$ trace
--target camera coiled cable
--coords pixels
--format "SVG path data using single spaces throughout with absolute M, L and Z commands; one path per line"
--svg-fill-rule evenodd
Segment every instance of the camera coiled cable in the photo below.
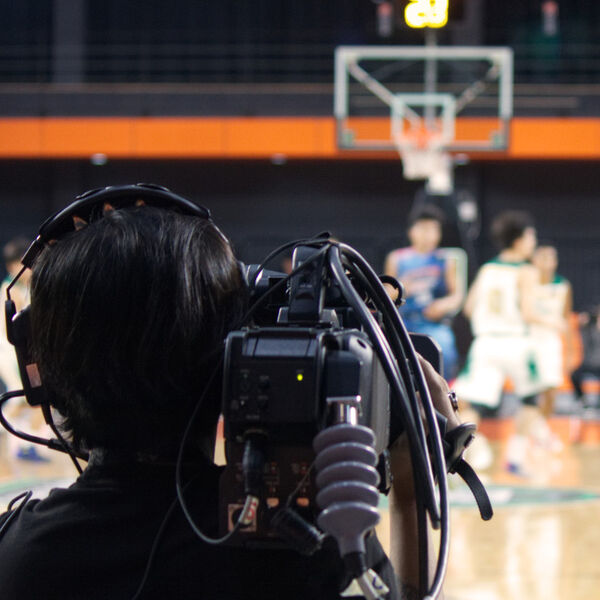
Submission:
M 404 353 L 410 362 L 421 397 L 421 404 L 429 430 L 432 443 L 433 459 L 433 464 L 436 470 L 440 500 L 440 543 L 437 564 L 432 584 L 429 590 L 427 598 L 435 598 L 439 595 L 447 567 L 449 548 L 449 508 L 448 491 L 446 475 L 446 466 L 440 431 L 428 388 L 421 368 L 411 343 L 408 333 L 391 299 L 386 292 L 376 274 L 362 256 L 351 247 L 341 244 L 340 249 L 347 257 L 359 267 L 366 277 L 377 300 L 378 307 L 391 321 L 405 351 Z M 421 570 L 421 588 L 427 580 L 427 561 L 420 561 Z M 424 529 L 424 524 L 420 523 L 419 530 Z M 427 548 L 426 544 L 420 543 L 419 546 Z M 422 514 L 418 521 L 423 521 Z
M 321 510 L 317 520 L 320 527 L 335 538 L 348 573 L 356 581 L 367 600 L 377 600 L 384 597 L 390 590 L 376 572 L 368 569 L 366 562 L 365 534 L 376 526 L 381 518 L 378 510 L 379 494 L 379 474 L 375 468 L 378 458 L 374 449 L 375 435 L 368 427 L 345 421 L 324 429 L 314 438 L 313 447 L 316 453 L 315 463 L 317 471 L 316 483 L 319 491 L 315 499 Z

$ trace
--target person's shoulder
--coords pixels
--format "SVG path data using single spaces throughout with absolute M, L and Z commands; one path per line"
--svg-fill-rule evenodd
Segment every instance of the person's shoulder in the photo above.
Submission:
M 554 277 L 551 283 L 555 285 L 559 285 L 570 286 L 570 282 L 568 279 L 561 275 L 557 273 Z
M 403 247 L 392 250 L 385 258 L 386 268 L 391 269 L 397 270 L 402 269 L 406 267 L 407 263 L 410 264 L 413 252 L 411 247 Z
M 21 501 L 18 496 L 14 500 L 14 506 L 10 509 L 0 515 L 0 562 L 4 562 L 6 550 L 12 556 L 16 556 L 17 546 L 27 548 L 29 538 L 36 529 L 32 525 L 32 520 L 35 520 L 34 515 L 41 501 L 38 499 L 27 499 L 26 495 Z
M 431 256 L 435 259 L 441 262 L 445 263 L 450 262 L 450 257 L 448 249 L 440 247 L 431 252 Z
M 405 258 L 415 253 L 412 247 L 408 246 L 409 247 L 403 247 L 392 250 L 387 256 L 391 258 L 401 259 Z
M 525 262 L 519 265 L 517 271 L 517 281 L 518 285 L 522 286 L 531 287 L 531 286 L 538 287 L 540 283 L 540 275 L 538 269 L 530 263 Z
M 492 271 L 496 270 L 502 267 L 504 263 L 496 257 L 481 264 L 477 272 L 479 276 L 480 275 Z
M 519 274 L 520 272 L 526 277 L 535 278 L 539 283 L 540 275 L 539 270 L 535 266 L 528 262 L 525 262 L 518 265 Z
M 486 262 L 483 266 L 488 265 L 493 267 L 516 268 L 514 269 L 530 268 L 535 269 L 528 261 L 524 260 L 507 260 L 500 255 L 497 255 Z

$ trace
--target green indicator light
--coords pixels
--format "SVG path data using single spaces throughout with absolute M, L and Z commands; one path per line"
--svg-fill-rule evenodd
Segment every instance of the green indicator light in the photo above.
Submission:
M 296 378 L 298 382 L 299 382 L 303 381 L 304 377 L 303 373 L 297 373 Z

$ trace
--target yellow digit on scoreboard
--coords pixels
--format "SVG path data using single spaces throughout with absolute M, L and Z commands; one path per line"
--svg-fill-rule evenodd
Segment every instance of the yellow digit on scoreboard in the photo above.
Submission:
M 446 25 L 448 20 L 448 10 L 449 0 L 411 0 L 405 9 L 405 19 L 407 24 L 413 28 L 422 28 L 427 27 L 440 28 Z

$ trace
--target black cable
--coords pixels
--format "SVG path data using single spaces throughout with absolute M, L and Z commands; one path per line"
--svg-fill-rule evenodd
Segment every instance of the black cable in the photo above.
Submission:
M 191 430 L 205 397 L 222 365 L 222 359 L 216 366 L 209 378 L 202 394 L 189 419 L 180 444 L 176 464 L 176 497 L 169 507 L 161 523 L 154 539 L 142 578 L 134 595 L 130 600 L 138 600 L 148 580 L 153 562 L 163 535 L 169 520 L 175 508 L 179 505 L 192 531 L 204 542 L 213 545 L 217 545 L 229 539 L 239 528 L 241 524 L 241 516 L 231 532 L 221 538 L 216 539 L 210 538 L 203 533 L 195 523 L 187 506 L 183 494 L 195 479 L 188 481 L 185 485 L 181 486 L 181 471 L 185 446 Z
M 318 241 L 323 241 L 325 235 L 329 236 L 328 232 L 324 232 L 312 237 L 297 240 L 286 243 L 280 246 L 268 254 L 258 266 L 251 282 L 248 282 L 249 287 L 253 288 L 259 275 L 270 261 L 278 255 L 290 248 L 299 245 L 309 245 Z
M 32 435 L 15 429 L 7 420 L 2 411 L 4 404 L 9 400 L 16 397 L 24 397 L 25 395 L 23 390 L 7 391 L 0 396 L 0 424 L 10 433 L 16 437 L 33 443 L 51 447 L 51 440 Z
M 437 471 L 440 500 L 440 545 L 436 569 L 428 597 L 434 598 L 439 595 L 447 567 L 449 548 L 449 508 L 446 469 L 441 437 L 434 408 L 426 382 L 408 333 L 392 301 L 388 296 L 375 273 L 361 255 L 351 247 L 341 244 L 340 248 L 357 263 L 364 267 L 365 274 L 379 293 L 383 305 L 387 307 L 387 313 L 391 316 L 404 347 L 409 350 L 406 354 L 411 363 L 421 398 L 421 402 L 429 429 L 433 453 L 433 463 Z
M 222 359 L 215 368 L 209 379 L 199 400 L 191 415 L 183 435 L 179 448 L 176 466 L 176 489 L 179 502 L 185 517 L 195 534 L 206 543 L 213 545 L 218 545 L 230 539 L 239 529 L 242 521 L 241 515 L 231 531 L 221 538 L 211 538 L 205 535 L 199 528 L 194 521 L 185 501 L 181 484 L 182 474 L 181 474 L 184 450 L 193 425 L 199 413 L 200 408 L 211 385 L 222 364 Z M 256 310 L 269 295 L 287 284 L 290 278 L 303 270 L 311 263 L 319 259 L 327 250 L 332 244 L 326 240 L 324 247 L 296 268 L 285 278 L 280 281 L 261 296 L 255 302 L 250 308 L 241 322 L 243 323 L 247 322 Z
M 437 474 L 438 487 L 440 499 L 439 504 L 440 508 L 439 515 L 440 539 L 438 562 L 428 597 L 434 598 L 439 595 L 447 567 L 449 551 L 449 511 L 448 488 L 446 470 L 446 463 L 438 423 L 428 387 L 408 333 L 396 310 L 394 310 L 395 319 L 398 332 L 404 345 L 412 351 L 407 353 L 417 384 L 426 421 L 429 428 L 429 439 L 432 445 L 432 451 L 433 465 Z M 384 302 L 389 301 L 388 306 L 393 306 L 391 299 L 385 294 Z M 424 570 L 423 574 L 426 582 L 429 574 Z
M 417 521 L 417 530 L 419 561 L 419 589 L 421 596 L 425 596 L 427 592 L 429 573 L 427 521 L 425 508 L 426 504 L 421 501 L 427 493 L 427 489 L 423 494 L 424 488 L 431 480 L 425 480 L 419 470 L 413 469 L 413 478 L 415 489 Z M 389 314 L 386 304 L 376 300 L 378 289 L 373 287 L 356 264 L 352 262 L 346 265 L 350 272 L 362 285 L 373 300 L 374 306 L 380 310 L 384 321 L 386 335 L 394 352 L 398 358 L 398 363 L 405 381 L 411 380 L 407 362 L 407 353 L 402 344 L 398 333 Z M 425 449 L 428 467 L 431 459 L 427 450 L 426 436 L 423 421 L 421 417 L 417 395 L 412 386 L 407 386 L 409 400 L 416 417 L 415 421 L 417 425 L 420 444 Z M 429 489 L 430 504 L 437 509 L 433 488 L 430 485 Z M 397 312 L 394 308 L 392 315 L 397 316 Z M 409 445 L 412 460 L 412 446 Z
M 395 308 L 390 312 L 387 305 L 379 297 L 379 290 L 372 286 L 357 264 L 350 262 L 346 266 L 352 275 L 362 284 L 373 303 L 375 308 L 380 311 L 384 320 L 385 335 L 396 358 L 403 381 L 411 381 L 411 374 L 407 364 L 408 357 L 395 325 L 393 317 L 398 317 L 398 313 Z M 419 400 L 412 386 L 406 386 L 408 398 L 414 415 L 420 444 L 425 450 L 427 464 L 430 460 L 427 444 L 425 428 L 419 408 Z M 430 481 L 430 498 L 434 500 L 435 506 L 433 477 L 427 480 Z
M 410 380 L 410 373 L 407 365 L 403 359 L 406 355 L 401 339 L 396 330 L 391 314 L 400 320 L 394 305 L 391 312 L 385 303 L 379 298 L 380 302 L 376 302 L 386 321 L 388 330 L 392 336 L 395 351 L 400 360 L 396 361 L 387 361 L 384 356 L 385 352 L 385 342 L 379 344 L 373 338 L 377 338 L 377 329 L 381 333 L 380 328 L 374 320 L 375 329 L 371 329 L 371 338 L 376 349 L 380 349 L 382 365 L 395 364 L 402 371 L 402 377 L 396 376 L 396 394 L 399 398 L 400 406 L 405 409 L 404 419 L 410 441 L 411 458 L 415 467 L 413 471 L 415 482 L 415 490 L 417 497 L 425 497 L 425 501 L 433 520 L 439 522 L 440 516 L 436 505 L 434 476 L 431 468 L 424 427 L 422 422 L 417 399 L 411 387 L 410 393 L 402 383 Z M 428 555 L 427 550 L 427 530 L 426 513 L 418 503 L 418 521 L 421 580 L 426 590 L 428 581 L 427 576 Z M 298 267 L 287 277 L 265 293 L 253 306 L 249 312 L 251 314 L 264 300 L 267 296 L 286 284 L 289 279 L 303 268 L 306 264 L 315 260 L 325 251 L 338 244 L 327 241 L 322 249 L 309 260 Z M 352 305 L 351 297 L 358 296 L 359 304 L 354 305 L 355 311 L 363 316 L 363 326 L 367 324 L 372 315 L 359 307 L 365 307 L 363 299 L 359 296 L 351 282 L 347 280 L 348 288 L 343 282 L 338 280 L 347 301 Z M 353 273 L 359 280 L 367 284 L 367 288 L 372 290 L 371 297 L 375 302 L 378 298 L 378 287 L 373 294 L 373 287 L 360 269 L 354 268 Z M 374 271 L 373 275 L 386 300 L 390 300 Z M 409 409 L 402 405 L 402 398 L 409 398 Z M 388 372 L 388 379 L 394 380 L 392 373 Z M 413 438 L 416 429 L 418 441 Z M 427 475 L 425 483 L 423 479 L 423 472 Z M 412 351 L 412 345 L 408 344 L 408 349 Z M 410 414 L 411 408 L 415 415 Z M 421 469 L 417 466 L 421 462 Z M 423 495 L 423 486 L 426 490 Z
M 296 497 L 309 478 L 313 469 L 315 466 L 315 460 L 310 465 L 303 477 L 302 477 L 294 490 L 289 494 L 285 503 L 285 507 L 287 508 L 291 507 L 292 502 Z
M 407 391 L 398 369 L 398 365 L 387 340 L 373 316 L 367 308 L 345 273 L 341 260 L 339 248 L 334 246 L 329 253 L 330 265 L 332 272 L 346 299 L 359 316 L 381 362 L 396 397 L 405 401 L 399 403 L 410 445 L 414 452 L 414 468 L 426 473 L 428 469 L 423 448 L 419 444 L 416 434 L 415 418 L 411 410 L 410 405 L 406 399 Z
M 139 600 L 141 594 L 148 580 L 153 563 L 156 554 L 162 537 L 166 528 L 168 522 L 178 504 L 178 498 L 176 497 L 171 503 L 164 517 L 154 538 L 142 578 L 134 595 L 130 600 Z M 188 487 L 195 479 L 191 479 L 184 487 L 184 492 Z
M 409 381 L 406 365 L 402 364 L 404 356 L 412 362 L 422 394 L 424 405 L 430 404 L 431 400 L 410 341 L 393 304 L 387 295 L 379 280 L 370 267 L 358 253 L 349 247 L 339 245 L 344 250 L 344 254 L 350 256 L 360 280 L 369 283 L 372 299 L 380 309 L 392 337 L 395 351 L 402 350 L 399 360 L 395 360 L 388 341 L 351 282 L 346 275 L 341 260 L 338 244 L 323 240 L 323 247 L 311 257 L 265 293 L 250 307 L 243 321 L 247 321 L 268 296 L 283 287 L 291 278 L 331 249 L 335 249 L 337 253 L 330 262 L 330 267 L 348 302 L 362 318 L 363 324 L 369 335 L 380 358 L 394 392 L 400 400 L 399 406 L 404 413 L 405 425 L 413 455 L 414 472 L 421 473 L 416 479 L 416 492 L 423 487 L 422 474 L 430 474 L 429 479 L 433 479 L 427 453 L 427 446 L 421 445 L 421 436 L 416 421 L 420 421 L 420 413 L 415 420 L 413 413 L 415 406 L 414 399 L 404 383 L 403 376 Z M 218 369 L 220 363 L 211 376 L 203 394 L 195 408 L 186 428 L 179 451 L 176 468 L 176 481 L 177 497 L 185 516 L 193 531 L 205 542 L 213 545 L 222 543 L 231 537 L 240 526 L 240 519 L 228 534 L 218 539 L 209 538 L 203 534 L 193 521 L 186 504 L 181 487 L 181 472 L 184 448 L 201 405 Z M 448 496 L 440 489 L 440 496 L 442 503 L 441 511 L 442 539 L 440 546 L 445 545 L 447 529 L 447 515 L 443 505 L 444 498 Z M 431 433 L 439 435 L 434 417 L 432 425 L 429 421 L 433 412 L 431 404 L 425 411 Z M 441 558 L 444 553 L 440 547 L 440 556 L 436 576 L 440 570 L 445 573 L 445 566 Z M 445 486 L 445 462 L 442 462 L 444 470 L 439 478 L 441 489 Z M 430 501 L 430 514 L 435 518 L 438 506 Z M 421 535 L 419 547 L 426 546 Z M 393 306 L 392 312 L 386 304 L 386 299 Z M 407 353 L 402 347 L 409 348 Z M 425 513 L 421 510 L 423 518 Z M 420 527 L 421 532 L 425 529 Z
M 378 296 L 379 289 L 372 286 L 360 269 L 353 261 L 346 265 L 352 275 L 360 282 L 372 299 L 374 304 L 381 312 L 386 330 L 386 335 L 397 357 L 403 378 L 407 381 L 411 380 L 410 374 L 407 363 L 408 358 L 397 330 L 390 316 L 387 304 L 374 299 Z M 423 478 L 421 473 L 413 468 L 413 479 L 415 487 L 418 547 L 419 559 L 419 592 L 424 597 L 427 593 L 429 572 L 427 522 L 425 505 L 422 501 L 424 487 L 427 483 Z M 417 416 L 416 421 L 420 443 L 427 453 L 428 465 L 430 461 L 423 421 L 420 415 L 419 404 L 417 395 L 412 386 L 409 386 L 409 399 L 414 412 Z M 397 317 L 397 312 L 394 308 L 392 314 Z M 430 486 L 431 494 L 435 493 Z M 433 506 L 435 506 L 435 498 L 433 498 Z
M 42 445 L 51 449 L 69 454 L 80 474 L 82 471 L 80 465 L 76 462 L 75 453 L 68 443 L 64 439 L 56 427 L 52 427 L 54 424 L 52 419 L 52 425 L 50 425 L 52 430 L 58 438 L 57 440 L 47 439 L 32 435 L 15 429 L 6 418 L 3 413 L 3 407 L 6 402 L 12 398 L 25 396 L 24 390 L 17 390 L 15 391 L 10 391 L 0 395 L 0 424 L 10 433 L 16 437 L 32 443 Z M 80 458 L 88 459 L 84 455 Z
M 10 512 L 13 508 L 14 504 L 20 499 L 23 498 L 23 499 L 19 506 L 10 513 L 0 528 L 0 539 L 8 527 L 10 523 L 19 513 L 26 504 L 31 498 L 34 492 L 30 491 L 27 491 L 20 494 L 11 500 L 7 508 L 7 512 Z
M 325 246 L 320 250 L 296 268 L 288 275 L 273 286 L 261 295 L 248 310 L 241 321 L 242 324 L 247 323 L 254 313 L 271 294 L 277 291 L 286 285 L 292 277 L 304 270 L 309 264 L 318 260 L 327 250 L 332 244 L 331 242 L 325 242 Z
M 351 273 L 360 279 L 375 303 L 376 307 L 382 314 L 386 331 L 385 335 L 393 349 L 394 354 L 398 357 L 398 364 L 403 381 L 411 381 L 411 373 L 408 366 L 408 355 L 413 352 L 412 344 L 408 346 L 404 344 L 398 329 L 403 325 L 396 308 L 384 288 L 380 284 L 379 277 L 372 271 L 371 278 L 379 285 L 373 285 L 356 262 L 351 262 L 348 266 Z M 435 495 L 435 479 L 430 465 L 431 461 L 424 424 L 422 419 L 419 400 L 412 386 L 407 386 L 408 396 L 413 412 L 420 444 L 424 451 L 427 467 L 425 482 L 427 489 L 428 498 L 427 505 L 434 522 L 439 523 L 439 513 L 437 509 L 437 501 Z
M 204 542 L 211 545 L 218 545 L 228 540 L 237 532 L 241 525 L 241 517 L 236 523 L 232 530 L 224 536 L 220 538 L 210 538 L 203 533 L 196 524 L 188 508 L 183 495 L 184 488 L 181 483 L 182 477 L 182 468 L 185 446 L 193 425 L 199 413 L 200 408 L 203 404 L 204 399 L 222 365 L 222 359 L 217 365 L 211 374 L 197 404 L 189 419 L 180 444 L 176 464 L 175 482 L 176 486 L 177 498 L 185 517 L 193 532 Z
M 422 500 L 424 495 L 426 503 L 429 495 L 426 487 L 424 494 L 423 475 L 432 469 L 427 461 L 426 468 L 419 468 L 418 461 L 420 457 L 420 453 L 424 453 L 424 448 L 420 445 L 416 435 L 416 426 L 405 418 L 405 429 L 407 433 L 413 466 L 413 478 L 415 490 L 417 513 L 419 559 L 419 579 L 421 591 L 426 590 L 428 585 L 427 572 L 428 557 L 427 550 L 427 527 L 426 516 Z M 390 369 L 385 366 L 394 362 L 389 356 L 382 355 L 382 351 L 387 341 L 371 314 L 347 297 L 350 303 L 361 316 L 369 315 L 364 324 L 373 321 L 381 336 L 372 337 L 370 327 L 366 327 L 373 343 L 388 374 L 388 380 L 394 389 L 398 384 L 398 374 L 390 375 Z M 338 276 L 343 274 L 343 269 L 338 248 L 330 253 L 330 265 L 338 282 L 344 291 L 346 287 Z M 434 496 L 428 503 L 436 508 Z M 411 410 L 404 410 L 405 414 Z M 421 418 L 417 412 L 417 419 Z M 385 343 L 380 342 L 382 337 Z
M 56 436 L 63 447 L 63 451 L 68 454 L 69 457 L 80 475 L 84 472 L 79 463 L 71 445 L 65 440 L 55 423 L 50 406 L 45 402 L 42 406 L 42 411 L 46 422 Z
M 11 300 L 11 297 L 10 292 L 12 288 L 21 277 L 23 274 L 29 267 L 25 265 L 23 265 L 19 271 L 12 279 L 6 289 L 7 300 Z
M 222 364 L 222 359 L 211 375 L 198 402 L 191 415 L 183 435 L 179 448 L 176 466 L 176 489 L 178 499 L 185 517 L 195 534 L 206 543 L 216 545 L 223 543 L 232 537 L 238 530 L 241 525 L 241 519 L 238 520 L 233 529 L 221 538 L 209 538 L 198 528 L 191 515 L 184 499 L 181 486 L 183 457 L 185 446 L 206 394 Z M 324 247 L 296 268 L 290 274 L 260 296 L 248 310 L 241 323 L 247 322 L 268 296 L 287 284 L 292 277 L 303 270 L 310 264 L 323 256 L 332 245 L 330 241 L 323 241 Z M 308 242 L 314 243 L 316 239 L 312 239 Z

